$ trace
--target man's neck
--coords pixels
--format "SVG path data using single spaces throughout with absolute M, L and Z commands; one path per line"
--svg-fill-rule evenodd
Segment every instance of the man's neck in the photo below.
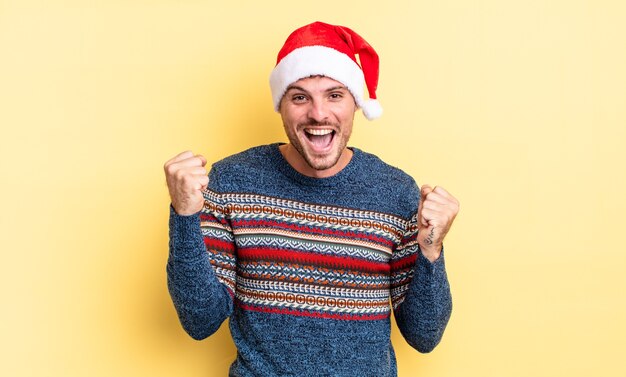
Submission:
M 287 162 L 299 173 L 312 178 L 327 178 L 335 175 L 345 168 L 349 163 L 353 155 L 353 151 L 346 147 L 343 151 L 336 164 L 328 169 L 320 170 L 312 168 L 294 147 L 290 144 L 284 144 L 279 146 L 279 150 Z

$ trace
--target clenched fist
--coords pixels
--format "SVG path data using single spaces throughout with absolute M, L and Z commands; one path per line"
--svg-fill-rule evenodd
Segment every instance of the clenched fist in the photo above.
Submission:
M 432 262 L 438 258 L 443 244 L 443 240 L 450 228 L 459 210 L 459 201 L 441 187 L 437 186 L 433 189 L 430 185 L 423 185 L 421 188 L 421 197 L 418 210 L 418 236 L 417 240 L 424 256 Z
M 204 198 L 202 192 L 207 186 L 209 180 L 205 167 L 207 160 L 201 155 L 195 155 L 190 151 L 186 151 L 179 154 L 166 162 L 164 166 L 167 184 L 173 208 L 178 215 L 191 215 L 200 211 L 204 204 Z

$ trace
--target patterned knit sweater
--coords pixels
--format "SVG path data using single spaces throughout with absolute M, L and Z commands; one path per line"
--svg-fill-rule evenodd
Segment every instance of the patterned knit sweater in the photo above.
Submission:
M 170 204 L 170 251 L 167 269 L 169 291 L 183 327 L 195 339 L 203 339 L 214 333 L 227 317 L 238 354 L 230 369 L 230 376 L 397 376 L 396 361 L 390 338 L 390 315 L 393 310 L 399 329 L 408 343 L 422 353 L 431 351 L 440 341 L 451 312 L 451 297 L 442 254 L 433 264 L 421 254 L 416 240 L 419 191 L 413 179 L 400 170 L 386 164 L 375 156 L 352 147 L 353 157 L 344 169 L 332 177 L 319 179 L 303 176 L 290 166 L 279 151 L 279 143 L 250 149 L 214 164 L 210 172 L 203 211 L 191 216 L 177 216 Z

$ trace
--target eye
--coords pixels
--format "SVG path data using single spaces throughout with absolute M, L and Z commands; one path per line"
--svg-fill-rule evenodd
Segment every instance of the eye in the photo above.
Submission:
M 339 92 L 334 92 L 329 95 L 330 99 L 335 100 L 339 100 L 343 98 L 343 94 Z
M 292 96 L 292 101 L 296 103 L 302 103 L 306 101 L 307 99 L 305 95 L 299 94 L 297 94 Z

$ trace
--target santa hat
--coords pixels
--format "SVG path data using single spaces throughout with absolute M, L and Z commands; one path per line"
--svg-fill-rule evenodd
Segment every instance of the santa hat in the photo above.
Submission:
M 372 120 L 382 115 L 382 108 L 376 98 L 379 70 L 379 61 L 377 53 L 362 37 L 347 27 L 332 25 L 320 22 L 315 22 L 295 30 L 287 39 L 284 45 L 278 54 L 277 63 L 270 76 L 270 83 L 275 111 L 279 111 L 280 102 L 289 85 L 303 78 L 316 75 L 322 75 L 333 79 L 345 85 L 351 93 L 367 119 Z M 369 99 L 364 98 L 364 82 L 369 94 Z M 359 56 L 360 66 L 355 56 Z

